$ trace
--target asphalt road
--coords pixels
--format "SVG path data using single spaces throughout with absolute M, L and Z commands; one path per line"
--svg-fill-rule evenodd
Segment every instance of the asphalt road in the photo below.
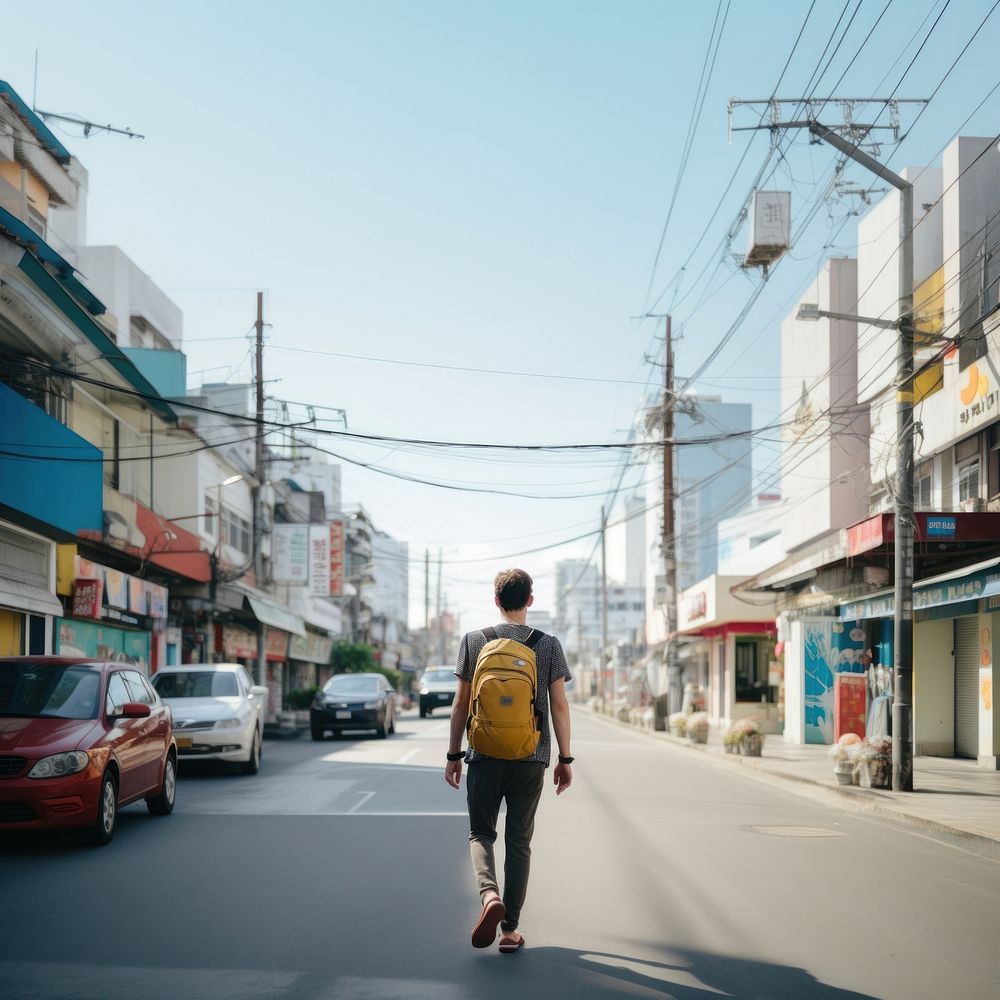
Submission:
M 267 742 L 260 774 L 252 778 L 200 762 L 181 771 L 176 812 L 167 818 L 149 817 L 142 805 L 124 809 L 114 844 L 102 849 L 81 847 L 56 836 L 0 843 L 0 995 L 6 999 L 143 1000 L 320 1000 L 326 998 L 433 1000 L 622 997 L 717 998 L 995 998 L 1000 995 L 1000 952 L 995 939 L 1000 907 L 1000 864 L 831 808 L 723 765 L 579 713 L 574 718 L 575 784 L 563 797 L 547 787 L 536 823 L 532 881 L 521 925 L 529 946 L 514 957 L 470 948 L 469 934 L 479 910 L 468 860 L 464 797 L 442 781 L 448 717 L 442 712 L 421 721 L 413 711 L 402 718 L 395 737 Z

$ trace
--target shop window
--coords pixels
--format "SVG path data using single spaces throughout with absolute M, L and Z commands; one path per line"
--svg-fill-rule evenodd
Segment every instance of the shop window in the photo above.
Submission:
M 768 644 L 756 639 L 737 639 L 735 643 L 735 701 L 757 702 L 773 700 L 768 684 Z
M 44 617 L 36 615 L 28 615 L 28 627 L 27 631 L 28 647 L 27 651 L 28 655 L 44 655 L 46 652 L 45 644 L 46 638 L 46 623 Z

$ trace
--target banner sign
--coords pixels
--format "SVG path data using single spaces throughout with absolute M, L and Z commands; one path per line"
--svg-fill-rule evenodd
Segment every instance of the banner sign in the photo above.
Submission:
M 99 579 L 76 579 L 74 588 L 72 604 L 72 615 L 77 618 L 100 619 L 103 600 L 103 581 Z
M 344 593 L 345 571 L 345 522 L 341 519 L 335 519 L 329 523 L 329 559 L 330 577 L 329 596 L 340 596 Z
M 310 562 L 309 585 L 309 593 L 316 596 L 327 597 L 330 593 L 331 582 L 330 567 L 330 531 L 326 525 L 312 525 L 309 530 L 309 558 Z
M 310 553 L 309 549 L 310 535 L 310 526 L 306 524 L 276 524 L 272 526 L 273 536 L 273 579 L 277 582 L 305 584 L 309 578 Z

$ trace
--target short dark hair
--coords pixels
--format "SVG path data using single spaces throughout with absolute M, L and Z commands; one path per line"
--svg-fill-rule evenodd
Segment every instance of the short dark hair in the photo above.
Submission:
M 506 611 L 516 611 L 525 607 L 532 593 L 533 581 L 529 574 L 523 570 L 516 568 L 511 568 L 499 572 L 494 579 L 494 591 L 502 609 Z

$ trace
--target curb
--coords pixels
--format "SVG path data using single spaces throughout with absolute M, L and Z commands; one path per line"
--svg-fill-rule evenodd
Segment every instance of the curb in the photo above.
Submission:
M 761 758 L 751 758 L 720 752 L 707 744 L 699 744 L 659 731 L 637 727 L 617 719 L 584 709 L 590 717 L 659 741 L 678 750 L 683 749 L 701 754 L 704 759 L 723 767 L 746 767 L 748 776 L 766 783 L 797 786 L 799 793 L 822 799 L 829 805 L 857 814 L 867 815 L 911 833 L 924 834 L 949 845 L 1000 863 L 1000 840 L 967 831 L 920 816 L 878 800 L 878 791 L 825 783 L 803 775 L 773 767 L 766 767 L 757 762 Z

